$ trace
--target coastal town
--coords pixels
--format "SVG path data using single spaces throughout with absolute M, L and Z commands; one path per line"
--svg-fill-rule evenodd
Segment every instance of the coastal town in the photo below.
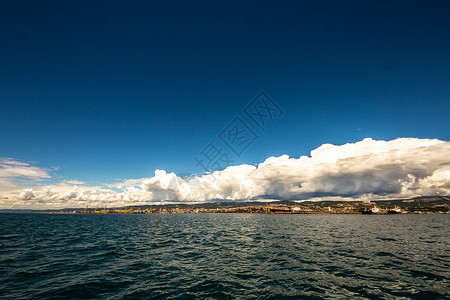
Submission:
M 84 209 L 69 209 L 36 211 L 42 213 L 99 214 L 155 214 L 192 213 L 252 213 L 275 214 L 364 214 L 368 215 L 387 214 L 427 214 L 431 213 L 450 214 L 450 198 L 446 197 L 420 197 L 411 199 L 380 201 L 322 201 L 318 202 L 308 201 L 301 202 L 289 201 L 257 202 L 220 202 L 196 204 L 178 204 L 133 206 L 116 208 L 107 208 L 106 206 L 102 208 L 97 205 L 95 209 L 88 206 Z

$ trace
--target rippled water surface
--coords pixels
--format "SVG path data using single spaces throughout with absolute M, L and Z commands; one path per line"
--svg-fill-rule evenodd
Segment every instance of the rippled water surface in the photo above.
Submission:
M 450 215 L 404 215 L 382 216 L 344 215 L 281 215 L 247 214 L 87 215 L 0 214 L 0 299 L 49 298 L 80 298 L 125 299 L 146 298 L 163 299 L 180 298 L 243 299 L 298 298 L 411 298 L 433 299 L 450 297 L 450 250 L 448 234 Z

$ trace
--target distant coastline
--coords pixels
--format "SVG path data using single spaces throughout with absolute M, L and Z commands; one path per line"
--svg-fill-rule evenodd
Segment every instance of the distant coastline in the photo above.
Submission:
M 0 213 L 38 213 L 61 214 L 145 214 L 160 213 L 164 214 L 173 213 L 255 213 L 278 214 L 365 214 L 369 215 L 386 214 L 429 214 L 433 213 L 442 214 L 450 214 L 450 197 L 446 196 L 434 196 L 432 197 L 418 197 L 409 199 L 391 200 L 365 201 L 305 201 L 301 202 L 291 201 L 254 202 L 244 201 L 215 202 L 196 204 L 185 204 L 147 205 L 109 208 L 105 207 L 101 208 L 70 208 L 45 210 L 29 209 L 1 209 Z

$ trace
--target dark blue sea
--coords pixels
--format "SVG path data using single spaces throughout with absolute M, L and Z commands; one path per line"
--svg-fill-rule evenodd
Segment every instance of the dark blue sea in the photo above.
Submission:
M 164 214 L 136 215 L 84 215 L 0 214 L 0 299 L 187 299 L 297 299 L 301 298 L 322 299 L 347 298 L 396 299 L 450 299 L 450 262 L 449 215 L 278 215 L 252 214 Z

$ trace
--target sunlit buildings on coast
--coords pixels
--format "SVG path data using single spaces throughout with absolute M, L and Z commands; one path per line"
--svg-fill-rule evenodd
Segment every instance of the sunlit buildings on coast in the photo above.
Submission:
M 414 203 L 409 200 L 398 200 L 387 202 L 382 201 L 374 202 L 366 201 L 344 202 L 334 202 L 330 201 L 318 202 L 306 201 L 308 202 L 282 201 L 277 201 L 265 203 L 261 202 L 209 203 L 211 204 L 177 204 L 146 206 L 140 207 L 136 206 L 113 208 L 109 208 L 105 205 L 102 209 L 98 204 L 95 209 L 89 209 L 89 205 L 84 209 L 74 209 L 47 211 L 38 211 L 44 213 L 62 213 L 85 214 L 150 214 L 203 213 L 227 213 L 270 214 L 358 214 L 373 215 L 384 214 L 439 213 L 450 213 L 450 200 L 445 197 L 430 197 L 432 198 L 418 200 Z

